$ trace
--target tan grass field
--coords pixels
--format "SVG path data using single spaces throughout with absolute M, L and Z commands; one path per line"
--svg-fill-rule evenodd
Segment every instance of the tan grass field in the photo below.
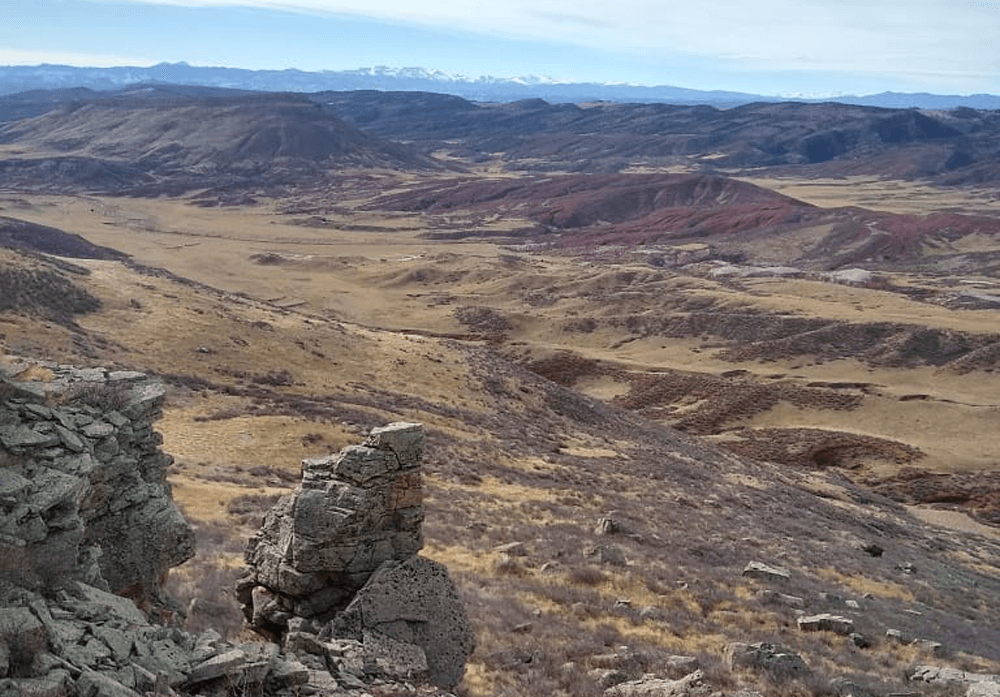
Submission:
M 856 175 L 836 178 L 824 178 L 806 179 L 763 177 L 742 177 L 747 181 L 821 207 L 857 206 L 874 210 L 898 213 L 921 214 L 943 211 L 950 211 L 996 215 L 1000 210 L 1000 198 L 994 189 L 962 188 L 944 189 L 919 182 L 883 179 L 878 177 Z
M 956 311 L 881 290 L 848 287 L 807 279 L 746 279 L 742 289 L 703 279 L 650 273 L 642 267 L 617 267 L 650 276 L 618 293 L 617 269 L 603 269 L 568 258 L 518 255 L 516 266 L 504 266 L 498 246 L 483 242 L 431 241 L 421 237 L 430 223 L 422 216 L 359 211 L 351 216 L 352 222 L 397 228 L 392 234 L 311 228 L 294 224 L 273 205 L 232 208 L 200 208 L 179 200 L 33 196 L 16 211 L 24 219 L 61 228 L 131 254 L 138 263 L 165 268 L 233 295 L 243 294 L 264 304 L 244 301 L 242 323 L 265 321 L 284 332 L 307 329 L 300 313 L 378 328 L 459 335 L 469 331 L 455 316 L 456 306 L 489 307 L 501 313 L 511 323 L 505 338 L 515 354 L 536 356 L 562 350 L 634 371 L 683 370 L 715 374 L 741 369 L 762 377 L 779 374 L 803 384 L 817 381 L 870 383 L 875 386 L 860 409 L 849 411 L 812 410 L 781 404 L 728 427 L 798 427 L 823 428 L 883 437 L 914 445 L 927 454 L 921 465 L 937 471 L 991 468 L 1000 445 L 1000 373 L 944 374 L 930 367 L 899 369 L 871 367 L 851 360 L 813 362 L 806 357 L 757 363 L 719 360 L 710 340 L 678 337 L 632 337 L 624 343 L 620 328 L 602 326 L 589 333 L 564 330 L 566 318 L 600 317 L 624 311 L 645 311 L 648 299 L 667 292 L 773 313 L 853 322 L 888 321 L 976 334 L 995 332 L 996 312 L 987 310 Z M 113 306 L 123 308 L 119 327 L 100 320 L 108 335 L 132 332 L 174 370 L 182 370 L 215 322 L 219 311 L 196 315 L 185 302 L 146 302 L 154 310 L 137 319 L 127 308 L 128 297 L 157 291 L 126 286 L 115 263 L 90 263 Z M 821 205 L 859 204 L 884 195 L 888 208 L 927 212 L 933 208 L 989 202 L 981 192 L 943 191 L 922 185 L 855 177 L 842 180 L 759 180 L 755 181 Z M 259 351 L 284 351 L 286 336 L 277 341 L 271 332 L 244 326 L 238 332 L 251 346 L 239 347 L 228 337 L 218 355 L 233 370 L 250 370 Z M 359 378 L 386 380 L 400 358 L 371 362 L 366 346 L 352 345 L 335 350 L 342 363 L 337 372 L 356 370 Z M 629 388 L 611 376 L 583 377 L 578 389 L 605 400 L 624 394 Z M 427 371 L 407 371 L 409 379 L 423 383 L 421 389 L 448 401 L 456 383 L 454 379 L 434 380 L 440 368 L 428 367 Z M 383 334 L 376 341 L 405 353 L 418 350 L 419 336 Z M 181 356 L 164 355 L 162 335 L 180 326 L 187 336 Z M 300 364 L 314 387 L 326 384 L 323 362 L 309 359 Z M 281 264 L 259 264 L 251 257 L 261 254 L 281 254 Z M 926 394 L 924 402 L 899 402 L 900 396 Z M 175 431 L 198 432 L 189 417 Z M 296 315 L 282 317 L 280 306 L 295 307 Z M 236 453 L 225 452 L 218 459 L 229 462 Z

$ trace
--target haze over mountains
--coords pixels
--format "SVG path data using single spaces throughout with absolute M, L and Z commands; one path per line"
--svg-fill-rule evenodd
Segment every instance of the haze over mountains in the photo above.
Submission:
M 85 87 L 96 90 L 113 90 L 138 83 L 161 83 L 208 86 L 244 90 L 282 92 L 309 92 L 355 90 L 406 91 L 427 91 L 460 96 L 470 100 L 504 102 L 535 98 L 558 102 L 610 101 L 615 102 L 655 102 L 677 104 L 707 104 L 723 107 L 759 102 L 786 101 L 788 97 L 715 90 L 697 90 L 667 85 L 649 86 L 618 83 L 574 83 L 533 76 L 514 78 L 483 76 L 473 78 L 420 68 L 390 68 L 382 66 L 352 70 L 328 70 L 313 72 L 294 69 L 278 70 L 252 70 L 222 67 L 194 66 L 183 63 L 161 63 L 146 67 L 131 66 L 98 68 L 52 65 L 0 67 L 0 95 L 39 89 Z M 1000 109 L 1000 96 L 991 94 L 951 95 L 884 92 L 870 95 L 838 95 L 832 98 L 797 97 L 797 101 L 835 101 L 849 104 L 895 108 L 951 109 L 962 106 L 979 109 Z

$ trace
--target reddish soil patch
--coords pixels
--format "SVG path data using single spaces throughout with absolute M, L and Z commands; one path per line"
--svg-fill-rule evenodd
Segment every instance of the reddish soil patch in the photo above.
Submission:
M 927 472 L 913 468 L 906 468 L 894 476 L 886 479 L 866 482 L 876 492 L 906 504 L 951 504 L 969 513 L 985 524 L 1000 525 L 1000 472 L 942 473 Z
M 727 377 L 677 371 L 668 371 L 660 373 L 632 376 L 630 393 L 613 399 L 614 404 L 666 423 L 679 430 L 701 435 L 718 433 L 727 424 L 769 410 L 781 402 L 786 402 L 802 407 L 843 410 L 853 409 L 860 404 L 862 396 L 816 388 L 809 388 L 781 382 L 764 384 L 738 377 Z
M 724 448 L 743 456 L 798 467 L 825 469 L 832 467 L 855 470 L 869 460 L 889 461 L 902 465 L 910 464 L 924 456 L 920 449 L 895 441 L 874 437 L 829 430 L 800 428 L 746 430 L 739 434 L 743 440 L 721 443 Z

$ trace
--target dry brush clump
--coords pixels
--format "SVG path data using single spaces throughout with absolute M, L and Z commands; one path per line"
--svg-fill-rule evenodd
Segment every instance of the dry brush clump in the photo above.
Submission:
M 33 314 L 63 325 L 74 326 L 73 315 L 97 311 L 102 303 L 95 297 L 75 284 L 62 273 L 39 265 L 24 258 L 19 265 L 9 265 L 0 258 L 0 312 L 12 312 Z
M 177 569 L 172 570 L 165 586 L 166 592 L 179 601 L 186 614 L 185 629 L 192 632 L 200 632 L 213 628 L 228 640 L 235 637 L 242 628 L 243 618 L 233 591 L 236 581 L 242 573 L 242 554 L 244 543 L 243 539 L 236 539 L 230 526 L 220 522 L 199 522 L 194 525 L 197 542 L 197 555 Z
M 103 382 L 84 382 L 73 388 L 66 394 L 64 401 L 71 403 L 81 403 L 107 412 L 121 410 L 126 406 L 131 398 L 131 386 L 124 382 L 109 383 Z

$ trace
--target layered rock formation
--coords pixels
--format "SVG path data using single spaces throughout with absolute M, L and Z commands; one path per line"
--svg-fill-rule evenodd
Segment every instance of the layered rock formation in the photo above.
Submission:
M 26 375 L 44 380 L 4 379 L 0 386 L 0 554 L 0 578 L 34 590 L 61 588 L 74 579 L 133 599 L 144 610 L 170 614 L 175 610 L 160 586 L 167 571 L 194 555 L 194 534 L 171 499 L 165 471 L 173 460 L 159 449 L 162 439 L 151 426 L 160 415 L 165 389 L 139 372 L 82 369 L 36 362 Z
M 424 679 L 449 687 L 460 680 L 473 641 L 464 610 L 444 567 L 413 555 L 421 547 L 419 465 L 423 431 L 414 424 L 377 429 L 367 445 L 308 465 L 309 475 L 285 514 L 279 505 L 252 548 L 278 572 L 259 578 L 292 579 L 313 591 L 290 603 L 293 610 L 320 608 L 319 599 L 338 598 L 312 618 L 336 617 L 338 622 L 325 625 L 288 614 L 282 646 L 268 641 L 228 644 L 212 629 L 197 636 L 163 624 L 176 618 L 160 584 L 169 568 L 193 555 L 193 533 L 171 500 L 164 474 L 171 458 L 159 450 L 160 437 L 151 429 L 164 399 L 163 386 L 141 374 L 35 363 L 15 366 L 13 379 L 0 373 L 0 695 L 7 697 L 137 697 L 141 694 L 294 697 L 305 694 L 369 695 L 374 684 L 387 695 L 414 689 L 394 681 Z M 340 572 L 316 567 L 307 572 L 295 566 L 317 558 L 342 560 Z M 274 557 L 271 533 L 281 534 L 298 555 Z M 290 587 L 279 585 L 277 593 L 257 585 L 254 599 L 265 589 L 282 604 Z M 327 507 L 338 491 L 340 507 Z M 420 694 L 446 694 L 428 686 Z
M 327 458 L 303 461 L 302 485 L 267 513 L 261 530 L 250 542 L 245 556 L 251 572 L 236 588 L 249 624 L 269 636 L 287 635 L 286 642 L 312 628 L 319 636 L 360 642 L 365 662 L 387 678 L 424 677 L 445 688 L 458 684 L 474 640 L 459 596 L 443 565 L 415 556 L 422 546 L 423 510 L 419 468 L 423 449 L 423 428 L 417 424 L 398 423 L 374 429 L 363 446 L 350 446 Z
M 422 547 L 421 525 L 423 513 L 419 468 L 423 447 L 423 428 L 416 424 L 395 424 L 374 430 L 364 446 L 349 446 L 336 455 L 303 462 L 301 485 L 293 494 L 280 500 L 266 515 L 261 531 L 251 539 L 245 557 L 254 574 L 241 587 L 241 600 L 247 607 L 247 619 L 255 627 L 279 634 L 291 616 L 330 619 L 385 561 L 407 559 Z

